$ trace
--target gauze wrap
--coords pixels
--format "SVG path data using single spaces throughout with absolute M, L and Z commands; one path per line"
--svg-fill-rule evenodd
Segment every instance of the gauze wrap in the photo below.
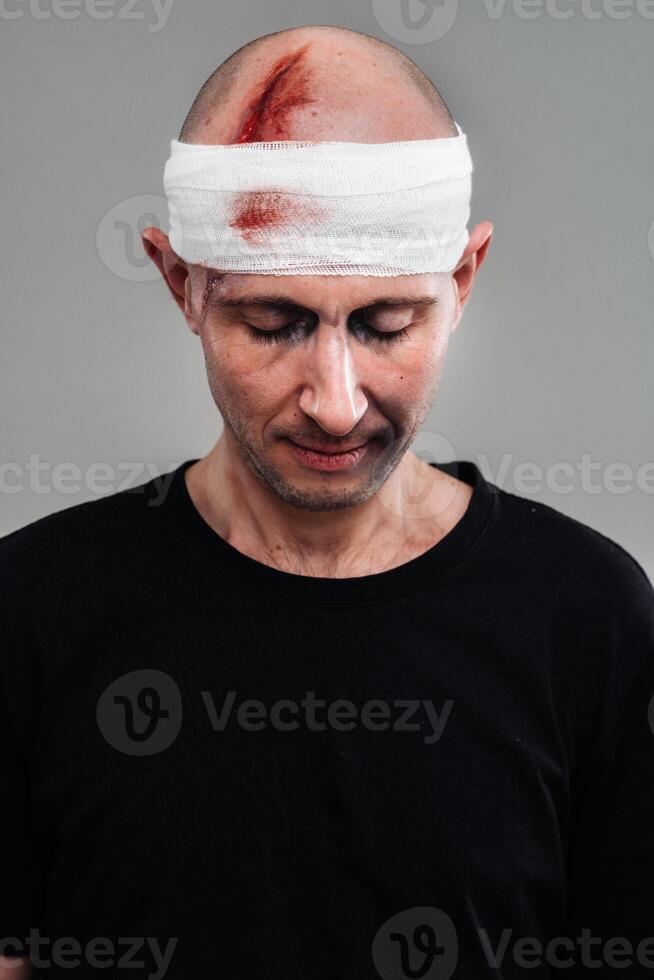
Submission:
M 383 143 L 281 141 L 217 145 L 189 144 L 171 140 L 171 153 L 164 170 L 164 185 L 169 207 L 169 239 L 174 252 L 186 261 L 228 272 L 279 275 L 357 275 L 380 276 L 453 271 L 468 242 L 472 164 L 465 134 L 456 123 L 458 137 Z

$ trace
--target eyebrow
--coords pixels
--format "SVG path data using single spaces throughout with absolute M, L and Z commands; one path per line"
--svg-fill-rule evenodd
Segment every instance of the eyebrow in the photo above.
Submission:
M 289 296 L 277 294 L 266 295 L 254 294 L 228 298 L 221 298 L 216 301 L 221 305 L 229 307 L 251 306 L 272 308 L 276 307 L 308 309 L 293 298 Z M 417 296 L 383 297 L 357 308 L 371 311 L 381 309 L 387 309 L 413 307 L 429 308 L 438 305 L 439 301 L 437 297 L 427 295 Z

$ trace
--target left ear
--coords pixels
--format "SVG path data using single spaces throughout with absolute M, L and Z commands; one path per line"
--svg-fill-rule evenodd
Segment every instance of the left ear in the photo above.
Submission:
M 492 238 L 494 227 L 489 221 L 483 221 L 475 226 L 469 236 L 468 244 L 452 275 L 457 284 L 459 308 L 458 313 L 452 328 L 453 330 L 457 326 L 472 289 L 477 272 L 486 257 Z

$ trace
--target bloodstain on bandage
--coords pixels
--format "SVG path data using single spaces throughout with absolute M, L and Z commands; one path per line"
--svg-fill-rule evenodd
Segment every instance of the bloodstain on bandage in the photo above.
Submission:
M 233 205 L 233 217 L 228 224 L 240 232 L 242 238 L 252 244 L 265 242 L 267 232 L 272 230 L 281 224 L 290 225 L 297 225 L 297 232 L 301 235 L 302 227 L 319 220 L 323 214 L 322 209 L 314 202 L 287 192 L 271 190 L 244 192 L 236 195 Z
M 260 84 L 258 93 L 251 100 L 234 142 L 239 143 L 257 142 L 274 139 L 289 139 L 288 130 L 288 117 L 292 110 L 310 105 L 316 101 L 310 95 L 309 72 L 303 63 L 309 44 L 277 60 Z

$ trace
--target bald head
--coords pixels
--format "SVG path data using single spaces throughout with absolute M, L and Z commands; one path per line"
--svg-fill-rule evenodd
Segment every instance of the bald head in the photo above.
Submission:
M 234 53 L 205 82 L 187 115 L 179 137 L 183 143 L 226 144 L 276 140 L 334 140 L 372 143 L 457 136 L 455 123 L 444 101 L 427 76 L 403 53 L 376 38 L 343 28 L 326 26 L 291 29 L 255 39 Z

